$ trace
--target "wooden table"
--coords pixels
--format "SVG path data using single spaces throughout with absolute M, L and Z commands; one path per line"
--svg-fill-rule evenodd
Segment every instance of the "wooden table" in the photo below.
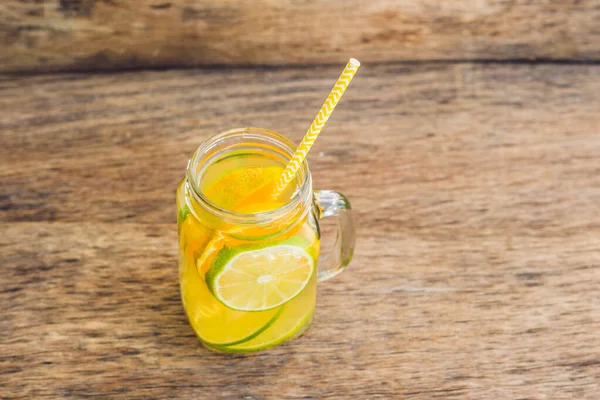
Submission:
M 86 398 L 229 399 L 598 399 L 600 384 L 600 66 L 589 64 L 432 63 L 364 64 L 309 157 L 316 187 L 340 190 L 351 199 L 357 218 L 357 247 L 351 267 L 340 276 L 319 286 L 317 313 L 312 328 L 301 338 L 265 353 L 247 356 L 219 355 L 202 348 L 188 324 L 180 302 L 177 278 L 177 249 L 174 190 L 194 149 L 209 135 L 228 128 L 251 125 L 273 129 L 299 141 L 338 74 L 340 67 L 238 68 L 92 74 L 70 74 L 0 77 L 0 275 L 0 397 L 20 399 Z

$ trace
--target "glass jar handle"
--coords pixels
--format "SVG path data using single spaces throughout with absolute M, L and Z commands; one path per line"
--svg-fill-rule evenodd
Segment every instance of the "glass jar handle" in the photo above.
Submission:
M 317 216 L 319 220 L 328 217 L 334 216 L 338 217 L 338 226 L 335 243 L 332 250 L 329 253 L 320 255 L 318 263 L 318 278 L 320 281 L 328 279 L 340 273 L 351 261 L 355 245 L 355 231 L 354 220 L 350 204 L 347 198 L 342 194 L 335 191 L 327 190 L 322 190 L 318 191 L 314 191 L 314 195 L 318 210 Z

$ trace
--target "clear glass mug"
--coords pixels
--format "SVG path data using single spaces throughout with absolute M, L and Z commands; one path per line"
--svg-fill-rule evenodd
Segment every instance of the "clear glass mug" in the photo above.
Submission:
M 301 167 L 287 200 L 273 209 L 249 209 L 232 211 L 215 202 L 215 196 L 224 201 L 231 199 L 244 184 L 244 165 L 250 164 L 261 173 L 284 167 L 291 158 L 295 149 L 295 144 L 281 134 L 258 128 L 241 128 L 224 132 L 210 138 L 200 146 L 189 161 L 186 175 L 177 190 L 178 224 L 180 259 L 180 285 L 183 304 L 191 325 L 204 345 L 213 350 L 223 352 L 249 352 L 267 349 L 299 336 L 309 327 L 314 312 L 316 297 L 316 283 L 334 276 L 343 270 L 351 261 L 355 240 L 355 229 L 350 204 L 343 194 L 330 190 L 313 191 L 310 172 L 306 160 Z M 320 232 L 318 220 L 332 216 L 338 219 L 336 240 L 332 250 L 326 254 L 320 254 Z M 262 199 L 258 190 L 256 198 L 247 202 L 259 204 Z M 211 179 L 215 182 L 207 186 L 204 182 Z

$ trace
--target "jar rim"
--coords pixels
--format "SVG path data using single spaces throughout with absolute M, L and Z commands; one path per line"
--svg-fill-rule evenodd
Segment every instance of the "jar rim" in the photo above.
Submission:
M 239 213 L 223 208 L 212 202 L 203 194 L 199 184 L 200 180 L 195 174 L 200 163 L 206 155 L 218 145 L 227 140 L 242 139 L 242 142 L 262 141 L 275 146 L 282 151 L 288 162 L 293 156 L 296 146 L 290 139 L 276 132 L 261 128 L 250 127 L 232 129 L 218 133 L 210 137 L 201 144 L 188 162 L 186 173 L 186 183 L 194 200 L 216 217 L 234 224 L 247 225 L 255 225 L 268 223 L 288 216 L 300 207 L 307 210 L 312 198 L 312 183 L 311 176 L 307 161 L 304 160 L 297 174 L 303 178 L 291 199 L 280 207 L 272 210 L 255 213 Z M 217 152 L 223 152 L 229 150 L 225 149 Z M 192 212 L 194 207 L 189 207 Z

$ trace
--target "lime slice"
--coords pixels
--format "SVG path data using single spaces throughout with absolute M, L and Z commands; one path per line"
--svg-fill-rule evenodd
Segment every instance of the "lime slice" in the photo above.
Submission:
M 217 311 L 213 318 L 203 318 L 201 324 L 194 325 L 198 337 L 206 344 L 219 347 L 224 346 L 230 346 L 246 342 L 254 338 L 259 335 L 271 326 L 278 318 L 283 310 L 277 309 L 266 311 L 263 315 L 257 316 L 256 313 L 247 313 L 226 309 L 227 311 Z
M 181 226 L 187 217 L 190 213 L 189 209 L 186 203 L 185 205 L 184 203 L 183 207 L 180 208 L 178 212 L 178 217 L 177 221 L 178 225 L 178 232 L 180 232 Z
M 206 275 L 206 281 L 210 290 L 218 300 L 230 309 L 241 311 L 263 311 L 273 309 L 286 303 L 298 295 L 305 287 L 313 274 L 315 262 L 310 250 L 310 243 L 304 238 L 300 236 L 294 236 L 278 244 L 267 243 L 258 245 L 243 245 L 231 248 L 226 246 L 221 249 L 213 261 L 210 269 Z
M 277 320 L 265 331 L 237 345 L 227 346 L 216 346 L 218 350 L 234 353 L 242 353 L 266 350 L 299 336 L 307 329 L 313 317 L 314 309 L 312 309 L 302 319 L 295 321 L 295 324 L 291 325 L 292 320 L 279 316 Z M 282 324 L 276 324 L 281 320 Z
M 265 330 L 276 321 L 282 310 L 276 309 L 254 313 L 241 312 L 227 308 L 220 302 L 216 300 L 209 290 L 204 280 L 200 276 L 195 266 L 189 264 L 181 275 L 181 288 L 183 302 L 187 312 L 190 323 L 202 341 L 212 346 L 226 346 L 242 343 L 255 337 Z
M 300 335 L 307 329 L 311 322 L 315 306 L 316 292 L 316 275 L 303 292 L 294 299 L 282 307 L 283 311 L 273 323 L 268 328 L 253 338 L 236 345 L 222 347 L 218 347 L 217 350 L 226 352 L 237 353 L 253 352 L 268 349 Z

